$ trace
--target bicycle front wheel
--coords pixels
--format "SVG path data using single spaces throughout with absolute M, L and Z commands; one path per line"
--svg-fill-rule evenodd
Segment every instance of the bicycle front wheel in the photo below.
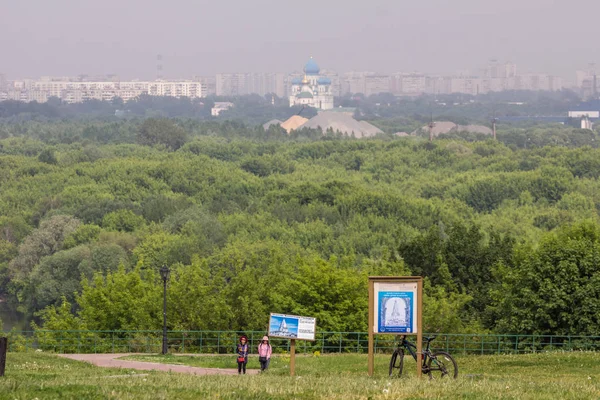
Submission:
M 403 368 L 404 357 L 404 353 L 403 349 L 396 349 L 392 355 L 390 362 L 389 371 L 389 376 L 392 377 L 396 373 L 400 376 L 401 376 Z
M 451 379 L 456 379 L 458 375 L 458 367 L 456 362 L 451 355 L 446 352 L 440 351 L 431 355 L 427 362 L 427 373 L 431 379 L 437 378 L 440 379 L 444 378 Z

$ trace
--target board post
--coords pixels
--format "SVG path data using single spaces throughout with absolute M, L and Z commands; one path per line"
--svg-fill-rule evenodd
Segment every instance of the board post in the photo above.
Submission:
M 417 290 L 418 296 L 417 300 L 418 310 L 420 310 L 417 315 L 417 326 L 419 327 L 419 331 L 417 335 L 417 377 L 421 379 L 422 373 L 422 313 L 422 299 L 423 283 L 422 279 L 417 282 Z
M 3 377 L 5 373 L 6 358 L 8 349 L 8 338 L 6 337 L 0 337 L 0 377 Z
M 291 339 L 290 342 L 290 376 L 294 376 L 295 374 L 295 341 L 296 343 L 295 339 Z
M 374 293 L 374 282 L 371 280 L 369 280 L 369 295 L 368 302 L 369 306 L 368 321 L 368 375 L 373 377 L 374 371 L 374 334 L 373 330 L 374 318 L 374 309 L 373 311 L 374 301 L 373 297 Z

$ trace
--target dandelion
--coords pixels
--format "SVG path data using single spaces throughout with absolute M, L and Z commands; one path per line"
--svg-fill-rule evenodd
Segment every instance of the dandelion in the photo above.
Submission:
M 389 393 L 389 390 L 388 389 L 383 389 L 383 393 L 387 393 L 385 394 Z

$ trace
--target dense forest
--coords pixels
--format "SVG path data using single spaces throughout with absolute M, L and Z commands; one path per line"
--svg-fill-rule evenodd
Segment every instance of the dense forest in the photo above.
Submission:
M 365 331 L 367 322 L 367 275 L 421 275 L 425 277 L 425 329 L 430 332 L 482 332 L 598 335 L 600 314 L 600 220 L 600 150 L 596 149 L 596 133 L 562 126 L 501 127 L 498 140 L 460 135 L 428 141 L 418 137 L 400 138 L 387 135 L 365 141 L 317 131 L 301 131 L 288 136 L 276 126 L 266 130 L 237 122 L 150 118 L 78 120 L 29 118 L 17 121 L 14 116 L 0 120 L 0 247 L 0 299 L 5 308 L 46 329 L 158 329 L 162 324 L 162 286 L 157 269 L 164 264 L 173 268 L 168 292 L 169 329 L 264 329 L 270 311 L 317 316 L 320 330 Z

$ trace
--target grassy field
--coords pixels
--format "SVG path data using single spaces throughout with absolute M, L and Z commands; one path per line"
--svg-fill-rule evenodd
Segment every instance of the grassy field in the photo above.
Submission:
M 414 378 L 415 363 L 411 361 L 408 366 L 412 376 L 392 380 L 386 376 L 388 358 L 382 355 L 376 358 L 376 375 L 373 379 L 366 376 L 366 355 L 298 356 L 297 361 L 297 377 L 286 376 L 289 360 L 285 357 L 274 358 L 269 373 L 257 376 L 197 376 L 159 372 L 143 372 L 102 368 L 41 353 L 8 353 L 6 377 L 0 379 L 0 399 L 250 399 L 475 399 L 600 399 L 600 366 L 598 353 L 549 353 L 513 356 L 457 356 L 460 374 L 456 381 L 440 381 L 418 380 Z M 235 367 L 233 356 L 135 356 L 139 360 L 208 367 Z M 254 356 L 248 367 L 258 367 Z

